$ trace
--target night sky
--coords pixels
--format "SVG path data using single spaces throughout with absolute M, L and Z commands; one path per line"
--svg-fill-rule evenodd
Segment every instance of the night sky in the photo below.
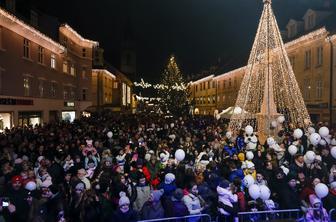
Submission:
M 67 22 L 84 37 L 98 41 L 105 50 L 105 59 L 118 68 L 120 63 L 121 42 L 125 39 L 133 39 L 136 45 L 137 61 L 137 72 L 136 81 L 142 77 L 147 81 L 158 82 L 170 54 L 174 53 L 181 70 L 186 75 L 199 73 L 213 65 L 219 65 L 221 70 L 226 71 L 245 65 L 251 48 L 262 9 L 262 0 L 95 0 L 59 0 L 55 1 L 35 0 L 34 3 L 41 11 L 59 18 L 60 22 Z M 320 7 L 323 0 L 273 0 L 273 9 L 277 18 L 280 28 L 283 29 L 290 18 L 301 18 L 309 7 Z

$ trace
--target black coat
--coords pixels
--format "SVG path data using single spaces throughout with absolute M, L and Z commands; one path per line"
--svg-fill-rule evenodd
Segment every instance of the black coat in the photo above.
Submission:
M 299 196 L 299 195 L 296 189 L 293 189 L 287 185 L 281 189 L 279 190 L 279 194 L 278 198 L 280 207 L 282 209 L 296 209 L 300 208 L 301 204 L 301 202 Z
M 112 218 L 110 218 L 110 222 L 136 222 L 137 220 L 137 214 L 134 210 L 130 209 L 129 210 L 128 212 L 124 213 L 119 209 L 117 209 L 114 213 Z

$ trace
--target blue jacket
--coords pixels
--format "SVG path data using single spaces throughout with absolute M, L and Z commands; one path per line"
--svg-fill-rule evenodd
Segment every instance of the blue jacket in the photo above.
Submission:
M 244 178 L 244 173 L 242 169 L 237 169 L 233 171 L 232 171 L 229 176 L 229 181 L 232 182 L 233 182 L 234 178 L 238 177 L 243 180 Z

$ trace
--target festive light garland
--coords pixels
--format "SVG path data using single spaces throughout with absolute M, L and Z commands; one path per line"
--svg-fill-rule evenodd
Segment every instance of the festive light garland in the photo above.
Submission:
M 157 97 L 144 97 L 136 95 L 136 99 L 140 101 L 149 101 L 147 100 L 152 101 L 161 101 L 161 98 Z
M 65 23 L 60 26 L 60 30 L 61 29 L 65 28 L 67 30 L 71 33 L 82 42 L 90 45 L 89 46 L 89 47 L 94 46 L 92 47 L 97 47 L 99 46 L 99 42 L 90 40 L 84 38 L 73 29 L 72 28 L 72 27 Z
M 277 115 L 285 115 L 287 121 L 291 122 L 296 125 L 302 125 L 310 123 L 310 118 L 297 82 L 285 48 L 302 41 L 313 38 L 324 33 L 325 29 L 321 29 L 284 45 L 276 20 L 271 7 L 271 1 L 265 0 L 264 7 L 248 62 L 245 68 L 245 73 L 238 95 L 236 102 L 235 107 L 240 107 L 244 112 L 232 115 L 229 126 L 232 131 L 236 131 L 247 125 L 250 125 L 260 132 L 267 130 L 268 132 L 271 121 L 275 119 Z
M 153 87 L 155 89 L 169 89 L 170 87 L 166 85 L 160 84 L 152 84 L 145 82 L 141 77 L 141 81 L 138 83 L 139 82 L 134 82 L 134 86 L 144 88 L 144 89 Z M 183 83 L 179 85 L 180 84 L 175 83 L 171 88 L 175 90 L 180 91 L 187 89 L 187 86 L 184 84 Z
M 116 79 L 116 76 L 107 70 L 105 69 L 92 69 L 92 72 L 95 72 L 100 73 L 100 72 L 105 74 L 113 78 L 114 79 Z

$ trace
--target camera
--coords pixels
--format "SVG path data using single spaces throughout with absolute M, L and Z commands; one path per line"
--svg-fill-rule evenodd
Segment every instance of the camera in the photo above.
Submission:
M 9 206 L 9 198 L 5 197 L 3 197 L 2 199 L 1 197 L 2 207 L 4 207 L 4 208 Z

